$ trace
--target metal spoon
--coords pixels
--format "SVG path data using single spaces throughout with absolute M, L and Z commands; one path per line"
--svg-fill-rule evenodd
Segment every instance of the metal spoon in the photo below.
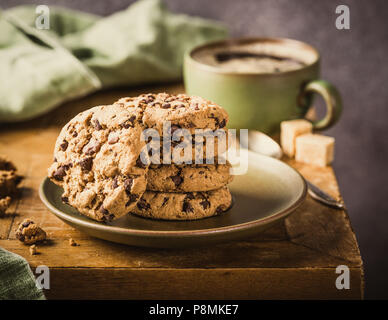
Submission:
M 338 201 L 332 197 L 315 185 L 306 179 L 305 180 L 308 186 L 308 192 L 309 194 L 313 199 L 326 205 L 337 209 L 344 209 L 344 205 L 342 202 Z

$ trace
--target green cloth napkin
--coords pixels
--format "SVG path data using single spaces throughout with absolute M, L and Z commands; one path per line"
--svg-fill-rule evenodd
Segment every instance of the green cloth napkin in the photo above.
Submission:
M 3 300 L 7 299 L 20 300 L 20 299 L 27 300 L 33 300 L 31 299 L 41 300 L 46 299 L 41 289 L 37 289 L 35 279 L 27 261 L 23 258 L 15 254 L 0 248 L 0 299 Z
M 50 7 L 50 30 L 40 30 L 35 27 L 35 20 L 38 16 L 35 12 L 36 6 L 21 6 L 0 12 L 0 122 L 9 122 L 26 120 L 44 113 L 64 102 L 90 93 L 101 88 L 173 81 L 181 78 L 183 55 L 186 50 L 205 42 L 225 38 L 227 30 L 219 23 L 203 19 L 170 13 L 159 0 L 140 0 L 124 10 L 104 18 L 62 8 Z

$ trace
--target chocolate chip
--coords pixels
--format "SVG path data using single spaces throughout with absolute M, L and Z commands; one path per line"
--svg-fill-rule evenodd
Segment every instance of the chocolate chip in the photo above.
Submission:
M 29 226 L 29 225 L 35 223 L 32 221 L 27 221 L 28 222 L 24 222 L 22 225 L 23 228 L 25 228 Z
M 118 187 L 118 180 L 116 176 L 113 180 L 112 185 L 112 186 L 114 189 Z
M 223 205 L 218 206 L 216 209 L 216 213 L 219 214 L 225 211 L 222 206 Z
M 169 199 L 168 197 L 164 197 L 163 201 L 162 206 L 166 205 Z
M 214 113 L 211 113 L 209 117 L 209 118 L 214 119 L 215 123 L 215 125 L 216 127 L 223 127 L 227 124 L 226 123 L 224 119 L 221 123 L 220 122 L 219 118 L 215 117 Z M 223 126 L 221 126 L 222 122 L 224 122 Z
M 67 140 L 63 140 L 62 144 L 60 146 L 63 152 L 64 151 L 67 149 L 68 145 L 68 141 Z
M 58 181 L 63 181 L 63 179 L 66 175 L 66 168 L 63 166 L 61 166 L 54 172 L 53 177 L 54 179 Z
M 172 136 L 173 134 L 176 130 L 180 129 L 180 126 L 176 125 L 171 125 L 171 128 L 170 132 Z
M 145 165 L 141 159 L 140 155 L 139 157 L 136 161 L 136 166 L 140 168 L 145 168 L 148 166 L 146 165 Z
M 222 128 L 224 128 L 226 125 L 226 120 L 224 119 L 219 123 L 219 127 Z
M 83 148 L 83 152 L 87 155 L 91 155 L 99 151 L 99 150 L 101 146 L 99 142 L 97 141 L 93 141 L 95 142 L 90 142 Z
M 68 170 L 68 169 L 73 167 L 73 165 L 70 161 L 69 163 L 63 165 L 64 169 L 67 170 Z
M 99 210 L 103 215 L 103 221 L 108 221 L 108 222 L 113 220 L 114 216 L 114 215 L 109 213 L 109 211 L 104 208 L 102 204 Z
M 55 157 L 54 156 L 53 162 L 57 162 L 57 158 Z
M 148 97 L 141 99 L 140 102 L 148 104 L 154 101 L 154 97 L 152 96 L 148 96 Z
M 128 178 L 124 180 L 124 187 L 127 194 L 130 194 L 131 193 L 131 189 L 133 184 L 133 180 L 132 178 Z
M 91 157 L 87 157 L 89 158 L 86 158 L 80 161 L 79 164 L 83 170 L 88 171 L 90 171 L 92 167 L 93 162 L 93 158 Z
M 192 192 L 188 192 L 187 194 L 186 192 L 186 199 L 193 200 L 195 198 L 193 193 Z
M 69 201 L 68 197 L 62 196 L 61 198 L 64 203 L 68 204 L 69 202 Z
M 181 176 L 177 175 L 176 176 L 172 176 L 170 177 L 174 183 L 177 188 L 181 183 L 182 185 L 183 179 Z
M 191 102 L 190 107 L 196 109 L 194 110 L 199 110 L 199 108 L 198 103 L 192 103 Z
M 200 205 L 204 208 L 202 209 L 206 209 L 210 207 L 210 202 L 207 200 L 202 200 L 204 201 L 200 202 Z
M 94 128 L 97 130 L 101 130 L 102 128 L 102 127 L 98 120 L 96 118 L 94 121 Z
M 16 238 L 21 241 L 23 242 L 25 239 L 24 235 L 23 235 L 20 233 L 16 233 Z
M 129 199 L 125 206 L 127 207 L 128 206 L 132 203 L 136 201 L 138 197 L 136 194 L 130 194 L 129 197 Z
M 118 142 L 119 140 L 119 139 L 118 135 L 112 134 L 110 134 L 108 138 L 108 143 L 110 144 L 114 144 Z
M 193 212 L 194 210 L 192 206 L 189 202 L 184 202 L 183 205 L 182 211 L 185 212 Z
M 134 115 L 132 115 L 129 119 L 122 124 L 120 125 L 126 129 L 131 128 L 129 127 L 134 127 L 134 123 L 136 119 L 136 116 Z
M 150 205 L 143 199 L 140 199 L 137 204 L 138 209 L 143 210 L 150 209 Z
M 73 137 L 77 137 L 78 135 L 78 134 L 75 130 L 72 135 Z
M 163 103 L 161 107 L 164 109 L 166 109 L 171 108 L 171 104 L 167 103 Z
M 104 208 L 102 204 L 99 210 L 102 214 L 107 215 L 109 214 L 109 211 Z

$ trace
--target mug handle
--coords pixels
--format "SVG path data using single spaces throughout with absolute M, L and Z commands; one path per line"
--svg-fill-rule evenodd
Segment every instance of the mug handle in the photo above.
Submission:
M 342 111 L 342 100 L 340 95 L 337 89 L 330 83 L 324 80 L 313 80 L 308 82 L 302 90 L 302 93 L 300 97 L 300 104 L 306 108 L 306 109 L 310 107 L 312 99 L 312 93 L 316 93 L 322 96 L 325 102 L 326 106 L 326 115 L 322 119 L 313 122 L 313 128 L 318 131 L 326 129 L 334 125 L 338 121 Z

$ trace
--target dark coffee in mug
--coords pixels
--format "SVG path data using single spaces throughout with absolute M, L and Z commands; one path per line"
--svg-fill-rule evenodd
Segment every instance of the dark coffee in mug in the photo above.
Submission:
M 202 63 L 219 68 L 227 72 L 248 73 L 276 73 L 290 71 L 300 69 L 310 62 L 308 57 L 300 57 L 300 52 L 296 53 L 291 50 L 284 50 L 285 48 L 276 44 L 260 43 L 254 44 L 244 44 L 210 48 L 206 50 L 200 51 L 194 54 L 192 57 Z

